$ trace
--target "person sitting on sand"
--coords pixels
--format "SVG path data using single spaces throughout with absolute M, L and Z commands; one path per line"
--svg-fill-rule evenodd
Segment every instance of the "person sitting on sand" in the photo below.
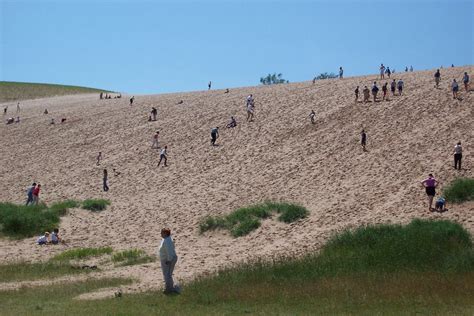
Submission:
M 66 118 L 62 118 L 61 120 L 61 124 L 62 123 L 66 122 Z
M 402 79 L 399 79 L 399 80 L 397 84 L 399 97 L 400 96 L 402 95 L 402 91 L 404 87 L 404 83 Z
M 361 133 L 361 145 L 363 149 L 363 151 L 366 151 L 366 147 L 367 137 L 365 130 L 363 129 Z
M 114 176 L 118 176 L 121 174 L 118 170 L 117 172 L 116 169 L 113 169 L 114 175 Z
M 155 121 L 157 120 L 157 109 L 154 107 L 152 107 L 151 113 L 152 117 L 152 120 Z
M 469 91 L 469 76 L 466 71 L 465 73 L 464 71 L 463 81 L 466 93 L 467 92 Z
M 6 123 L 7 125 L 15 123 L 14 122 L 14 118 L 10 117 L 11 118 L 7 118 Z
M 435 210 L 439 212 L 443 212 L 447 210 L 446 207 L 446 201 L 444 197 L 441 196 L 436 200 L 435 205 Z
M 457 99 L 458 98 L 458 94 L 457 94 L 459 89 L 458 82 L 457 84 L 456 79 L 453 79 L 453 81 L 451 85 L 453 94 L 453 99 Z
M 375 102 L 376 102 L 377 94 L 379 90 L 379 89 L 376 84 L 376 83 L 375 81 L 372 87 L 372 93 L 374 101 Z
M 231 115 L 230 121 L 227 125 L 227 128 L 232 128 L 237 126 L 237 123 L 234 117 L 232 116 Z
M 434 75 L 435 81 L 435 87 L 438 88 L 439 86 L 441 76 L 440 71 L 438 68 Z
M 168 228 L 163 228 L 161 231 L 162 240 L 159 247 L 158 252 L 160 260 L 163 277 L 165 284 L 164 294 L 179 293 L 180 291 L 179 287 L 174 285 L 173 276 L 173 271 L 178 259 L 173 241 L 171 238 L 171 230 Z
M 159 167 L 160 165 L 162 160 L 164 159 L 164 165 L 166 168 L 167 164 L 167 146 L 163 146 L 165 147 L 161 150 L 160 155 L 160 159 L 158 165 Z
M 315 124 L 315 114 L 314 110 L 311 110 L 310 115 L 309 113 L 309 117 L 310 119 L 312 124 Z
M 49 243 L 49 237 L 50 233 L 49 232 L 45 232 L 44 235 L 40 236 L 37 240 L 38 241 L 36 241 L 38 245 L 45 245 Z
M 211 129 L 211 145 L 214 146 L 215 146 L 215 143 L 218 137 L 219 137 L 218 130 L 219 127 L 216 127 Z
M 21 117 L 17 116 L 15 122 L 16 123 L 20 123 L 20 118 Z
M 159 145 L 158 141 L 159 135 L 159 131 L 155 131 L 157 132 L 154 134 L 151 148 L 153 149 L 157 149 L 160 148 Z
M 363 90 L 364 102 L 364 103 L 369 102 L 370 95 L 370 91 L 366 85 Z
M 62 238 L 59 235 L 59 230 L 60 229 L 56 228 L 53 231 L 52 235 L 51 233 L 51 243 L 57 245 L 55 244 L 60 244 L 58 243 L 62 242 Z
M 433 210 L 432 209 L 432 205 L 433 199 L 436 194 L 436 188 L 438 184 L 437 180 L 434 178 L 433 174 L 429 173 L 428 178 L 422 181 L 421 184 L 425 187 L 426 193 L 428 197 L 429 211 Z
M 355 95 L 355 102 L 357 103 L 359 96 L 359 87 L 358 85 L 354 91 Z

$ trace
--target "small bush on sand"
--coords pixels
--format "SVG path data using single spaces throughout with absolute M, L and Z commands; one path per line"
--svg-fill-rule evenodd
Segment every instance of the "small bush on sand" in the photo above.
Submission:
M 17 205 L 10 203 L 0 203 L 0 231 L 4 234 L 11 237 L 18 238 L 32 237 L 46 231 L 50 231 L 59 224 L 59 217 L 58 212 L 48 209 L 46 205 L 44 204 L 28 206 L 21 205 Z
M 93 211 L 100 211 L 106 209 L 107 206 L 110 205 L 110 201 L 109 200 L 101 199 L 87 199 L 82 202 L 82 208 Z
M 243 236 L 260 227 L 260 219 L 264 219 L 270 217 L 273 212 L 277 212 L 279 215 L 278 219 L 283 222 L 290 223 L 307 216 L 309 212 L 303 207 L 295 204 L 287 203 L 265 202 L 266 203 L 259 204 L 244 208 L 240 208 L 225 216 L 218 216 L 214 217 L 210 216 L 203 218 L 199 225 L 201 233 L 209 230 L 220 229 L 228 229 L 234 237 Z
M 56 213 L 60 216 L 62 216 L 66 215 L 68 209 L 77 207 L 81 204 L 77 201 L 73 200 L 68 200 L 61 202 L 57 202 L 53 203 L 50 207 L 51 210 Z
M 153 257 L 148 256 L 143 250 L 137 249 L 131 249 L 129 250 L 125 250 L 117 252 L 112 255 L 112 260 L 116 265 L 120 266 L 133 265 L 145 263 L 155 261 L 155 258 Z
M 447 201 L 455 203 L 461 203 L 461 202 L 474 200 L 474 179 L 470 178 L 458 178 L 452 182 L 449 186 L 444 189 L 444 195 Z
M 86 258 L 101 256 L 107 254 L 111 254 L 114 250 L 110 247 L 102 247 L 98 248 L 79 248 L 75 249 L 67 250 L 53 257 L 52 260 L 64 261 L 67 260 L 73 260 L 88 259 Z

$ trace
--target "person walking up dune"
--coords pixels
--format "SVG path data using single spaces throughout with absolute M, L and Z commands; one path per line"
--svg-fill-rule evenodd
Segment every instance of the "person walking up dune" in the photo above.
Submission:
M 216 141 L 219 136 L 219 135 L 218 131 L 219 127 L 216 127 L 211 129 L 211 145 L 214 146 Z
M 134 101 L 134 97 L 133 95 L 130 99 L 130 106 L 132 106 Z
M 364 103 L 369 102 L 370 95 L 370 91 L 366 85 L 363 90 Z
M 103 188 L 104 192 L 108 192 L 109 191 L 108 182 L 108 174 L 107 169 L 104 169 L 103 172 Z
M 425 188 L 426 193 L 428 197 L 429 211 L 432 211 L 432 205 L 433 199 L 436 194 L 436 188 L 438 184 L 438 181 L 434 178 L 433 174 L 430 173 L 427 179 L 423 180 L 421 183 Z
M 361 133 L 361 145 L 363 149 L 363 151 L 366 151 L 367 135 L 364 129 L 363 129 Z
M 155 136 L 154 134 L 151 148 L 153 149 L 157 149 L 160 148 L 159 145 L 158 139 L 159 137 L 159 131 L 156 131 Z
M 312 124 L 315 124 L 315 114 L 314 110 L 311 110 L 310 114 L 309 115 L 310 120 Z
M 339 79 L 343 79 L 343 69 L 341 66 L 339 69 Z
M 454 168 L 458 170 L 461 170 L 462 153 L 462 149 L 461 142 L 459 142 L 455 145 L 454 150 Z M 458 167 L 459 165 L 459 169 Z
M 453 81 L 451 85 L 452 89 L 453 97 L 453 99 L 457 99 L 458 97 L 458 93 L 459 87 L 457 81 L 456 83 L 456 79 L 453 79 Z
M 402 79 L 399 79 L 398 83 L 397 84 L 399 97 L 400 95 L 401 97 L 402 93 L 404 87 L 404 83 Z
M 165 147 L 161 150 L 160 155 L 160 159 L 158 164 L 158 168 L 160 165 L 162 160 L 164 160 L 164 165 L 166 168 L 167 164 L 167 146 L 163 146 Z
M 371 89 L 372 93 L 374 102 L 376 102 L 377 94 L 379 90 L 379 89 L 376 84 L 376 83 L 375 81 L 372 87 L 372 91 Z
M 387 82 L 382 86 L 383 96 L 383 101 L 385 101 L 388 89 L 387 87 L 388 83 Z
M 465 73 L 464 71 L 463 81 L 466 93 L 467 92 L 469 91 L 469 76 L 466 71 Z
M 176 265 L 178 258 L 176 254 L 175 247 L 172 239 L 171 238 L 171 230 L 168 228 L 163 228 L 161 231 L 161 235 L 162 239 L 158 251 L 165 285 L 164 294 L 178 293 L 180 292 L 179 287 L 174 286 L 173 274 L 175 265 Z
M 27 198 L 26 205 L 33 204 L 34 200 L 33 195 L 33 190 L 35 189 L 36 185 L 35 181 L 27 190 Z
M 395 96 L 395 93 L 397 84 L 395 79 L 393 79 L 393 81 L 391 83 L 391 88 L 392 96 Z
M 435 87 L 438 88 L 439 86 L 441 76 L 440 71 L 438 68 L 434 75 L 435 81 Z
M 247 97 L 247 121 L 248 121 L 252 122 L 254 117 L 254 100 L 252 94 Z
M 355 100 L 356 104 L 358 102 L 359 94 L 359 87 L 358 85 L 354 91 L 355 95 Z

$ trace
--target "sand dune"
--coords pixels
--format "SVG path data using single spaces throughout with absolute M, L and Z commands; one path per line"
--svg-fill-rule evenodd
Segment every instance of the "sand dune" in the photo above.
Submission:
M 355 103 L 353 93 L 356 85 L 369 87 L 378 75 L 334 80 L 232 89 L 227 95 L 221 90 L 176 94 L 136 96 L 133 108 L 128 105 L 128 98 L 99 100 L 98 95 L 78 95 L 26 101 L 22 102 L 21 124 L 0 125 L 0 145 L 2 149 L 0 160 L 0 200 L 23 203 L 26 187 L 34 180 L 43 184 L 42 199 L 48 203 L 64 199 L 109 198 L 113 204 L 105 211 L 98 214 L 76 209 L 63 218 L 60 229 L 69 246 L 35 247 L 34 238 L 20 241 L 0 240 L 0 261 L 45 259 L 70 247 L 112 246 L 116 249 L 140 248 L 153 255 L 160 241 L 160 230 L 164 225 L 172 228 L 179 257 L 176 273 L 177 280 L 186 280 L 228 264 L 264 257 L 302 254 L 320 247 L 335 231 L 368 223 L 405 223 L 414 218 L 443 218 L 456 220 L 474 233 L 474 203 L 448 205 L 449 211 L 442 214 L 427 212 L 426 197 L 420 182 L 431 171 L 440 181 L 442 187 L 458 176 L 473 176 L 474 118 L 474 92 L 467 93 L 460 87 L 462 101 L 453 99 L 448 87 L 453 77 L 460 81 L 465 70 L 473 76 L 474 66 L 443 69 L 440 89 L 434 89 L 433 71 L 394 74 L 392 78 L 404 78 L 405 92 L 385 102 Z M 289 226 L 272 219 L 264 221 L 263 226 L 246 237 L 234 238 L 222 230 L 199 235 L 198 221 L 206 215 L 226 214 L 237 208 L 266 200 L 297 202 L 311 211 L 310 217 Z M 146 289 L 162 285 L 159 262 L 141 266 L 121 268 L 112 273 L 137 277 L 142 282 L 131 286 L 127 290 Z M 160 130 L 160 145 L 168 145 L 169 167 L 157 167 L 159 152 L 150 148 L 154 130 Z M 454 171 L 452 164 L 452 149 L 458 140 L 464 147 L 463 171 Z M 245 123 L 245 97 L 252 92 L 256 101 L 255 122 Z M 210 128 L 221 126 L 218 147 L 210 147 Z M 109 169 L 110 192 L 101 192 L 102 168 Z M 363 127 L 368 133 L 368 152 L 363 152 L 359 144 L 359 133 Z M 231 115 L 236 116 L 239 126 L 233 129 L 223 128 Z M 158 109 L 158 122 L 147 122 L 152 105 Z M 48 125 L 51 117 L 68 117 L 65 124 Z M 95 157 L 100 150 L 105 158 L 100 166 L 95 166 Z M 316 124 L 311 125 L 307 116 L 313 108 L 316 113 Z M 121 172 L 121 176 L 113 177 L 112 167 Z M 41 114 L 47 107 L 49 115 Z

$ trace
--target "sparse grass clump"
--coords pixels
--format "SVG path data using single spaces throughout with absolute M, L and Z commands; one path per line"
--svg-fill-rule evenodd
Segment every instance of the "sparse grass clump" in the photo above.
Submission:
M 88 259 L 86 258 L 101 256 L 107 254 L 111 254 L 114 250 L 110 247 L 102 247 L 98 248 L 79 248 L 75 249 L 67 250 L 53 257 L 52 260 L 63 261 L 69 260 L 73 260 Z
M 451 183 L 448 187 L 444 188 L 443 192 L 445 197 L 447 201 L 455 203 L 460 203 L 462 202 L 474 200 L 474 179 L 470 178 L 458 178 Z
M 260 220 L 271 216 L 273 211 L 279 213 L 278 220 L 286 223 L 290 223 L 307 216 L 309 212 L 303 207 L 295 204 L 287 203 L 265 202 L 266 203 L 259 204 L 244 208 L 240 208 L 225 216 L 218 216 L 214 217 L 210 216 L 203 219 L 200 224 L 200 229 L 201 233 L 209 230 L 218 229 L 228 229 L 234 237 L 243 236 L 260 227 Z
M 58 276 L 82 273 L 89 272 L 90 270 L 77 269 L 68 263 L 64 262 L 58 262 L 46 261 L 48 262 L 36 263 L 17 262 L 13 263 L 0 265 L 0 282 L 20 281 L 42 279 L 50 279 Z
M 128 250 L 125 250 L 117 252 L 112 255 L 112 261 L 118 266 L 123 266 L 140 264 L 155 261 L 155 258 L 153 257 L 148 256 L 143 250 L 137 249 L 132 249 Z
M 49 208 L 60 216 L 62 216 L 66 215 L 68 209 L 73 208 L 79 207 L 80 203 L 78 201 L 72 200 L 65 200 L 67 201 L 57 202 L 53 203 Z
M 107 206 L 110 205 L 110 201 L 109 200 L 101 199 L 87 199 L 82 202 L 82 208 L 93 211 L 100 211 L 106 209 Z

